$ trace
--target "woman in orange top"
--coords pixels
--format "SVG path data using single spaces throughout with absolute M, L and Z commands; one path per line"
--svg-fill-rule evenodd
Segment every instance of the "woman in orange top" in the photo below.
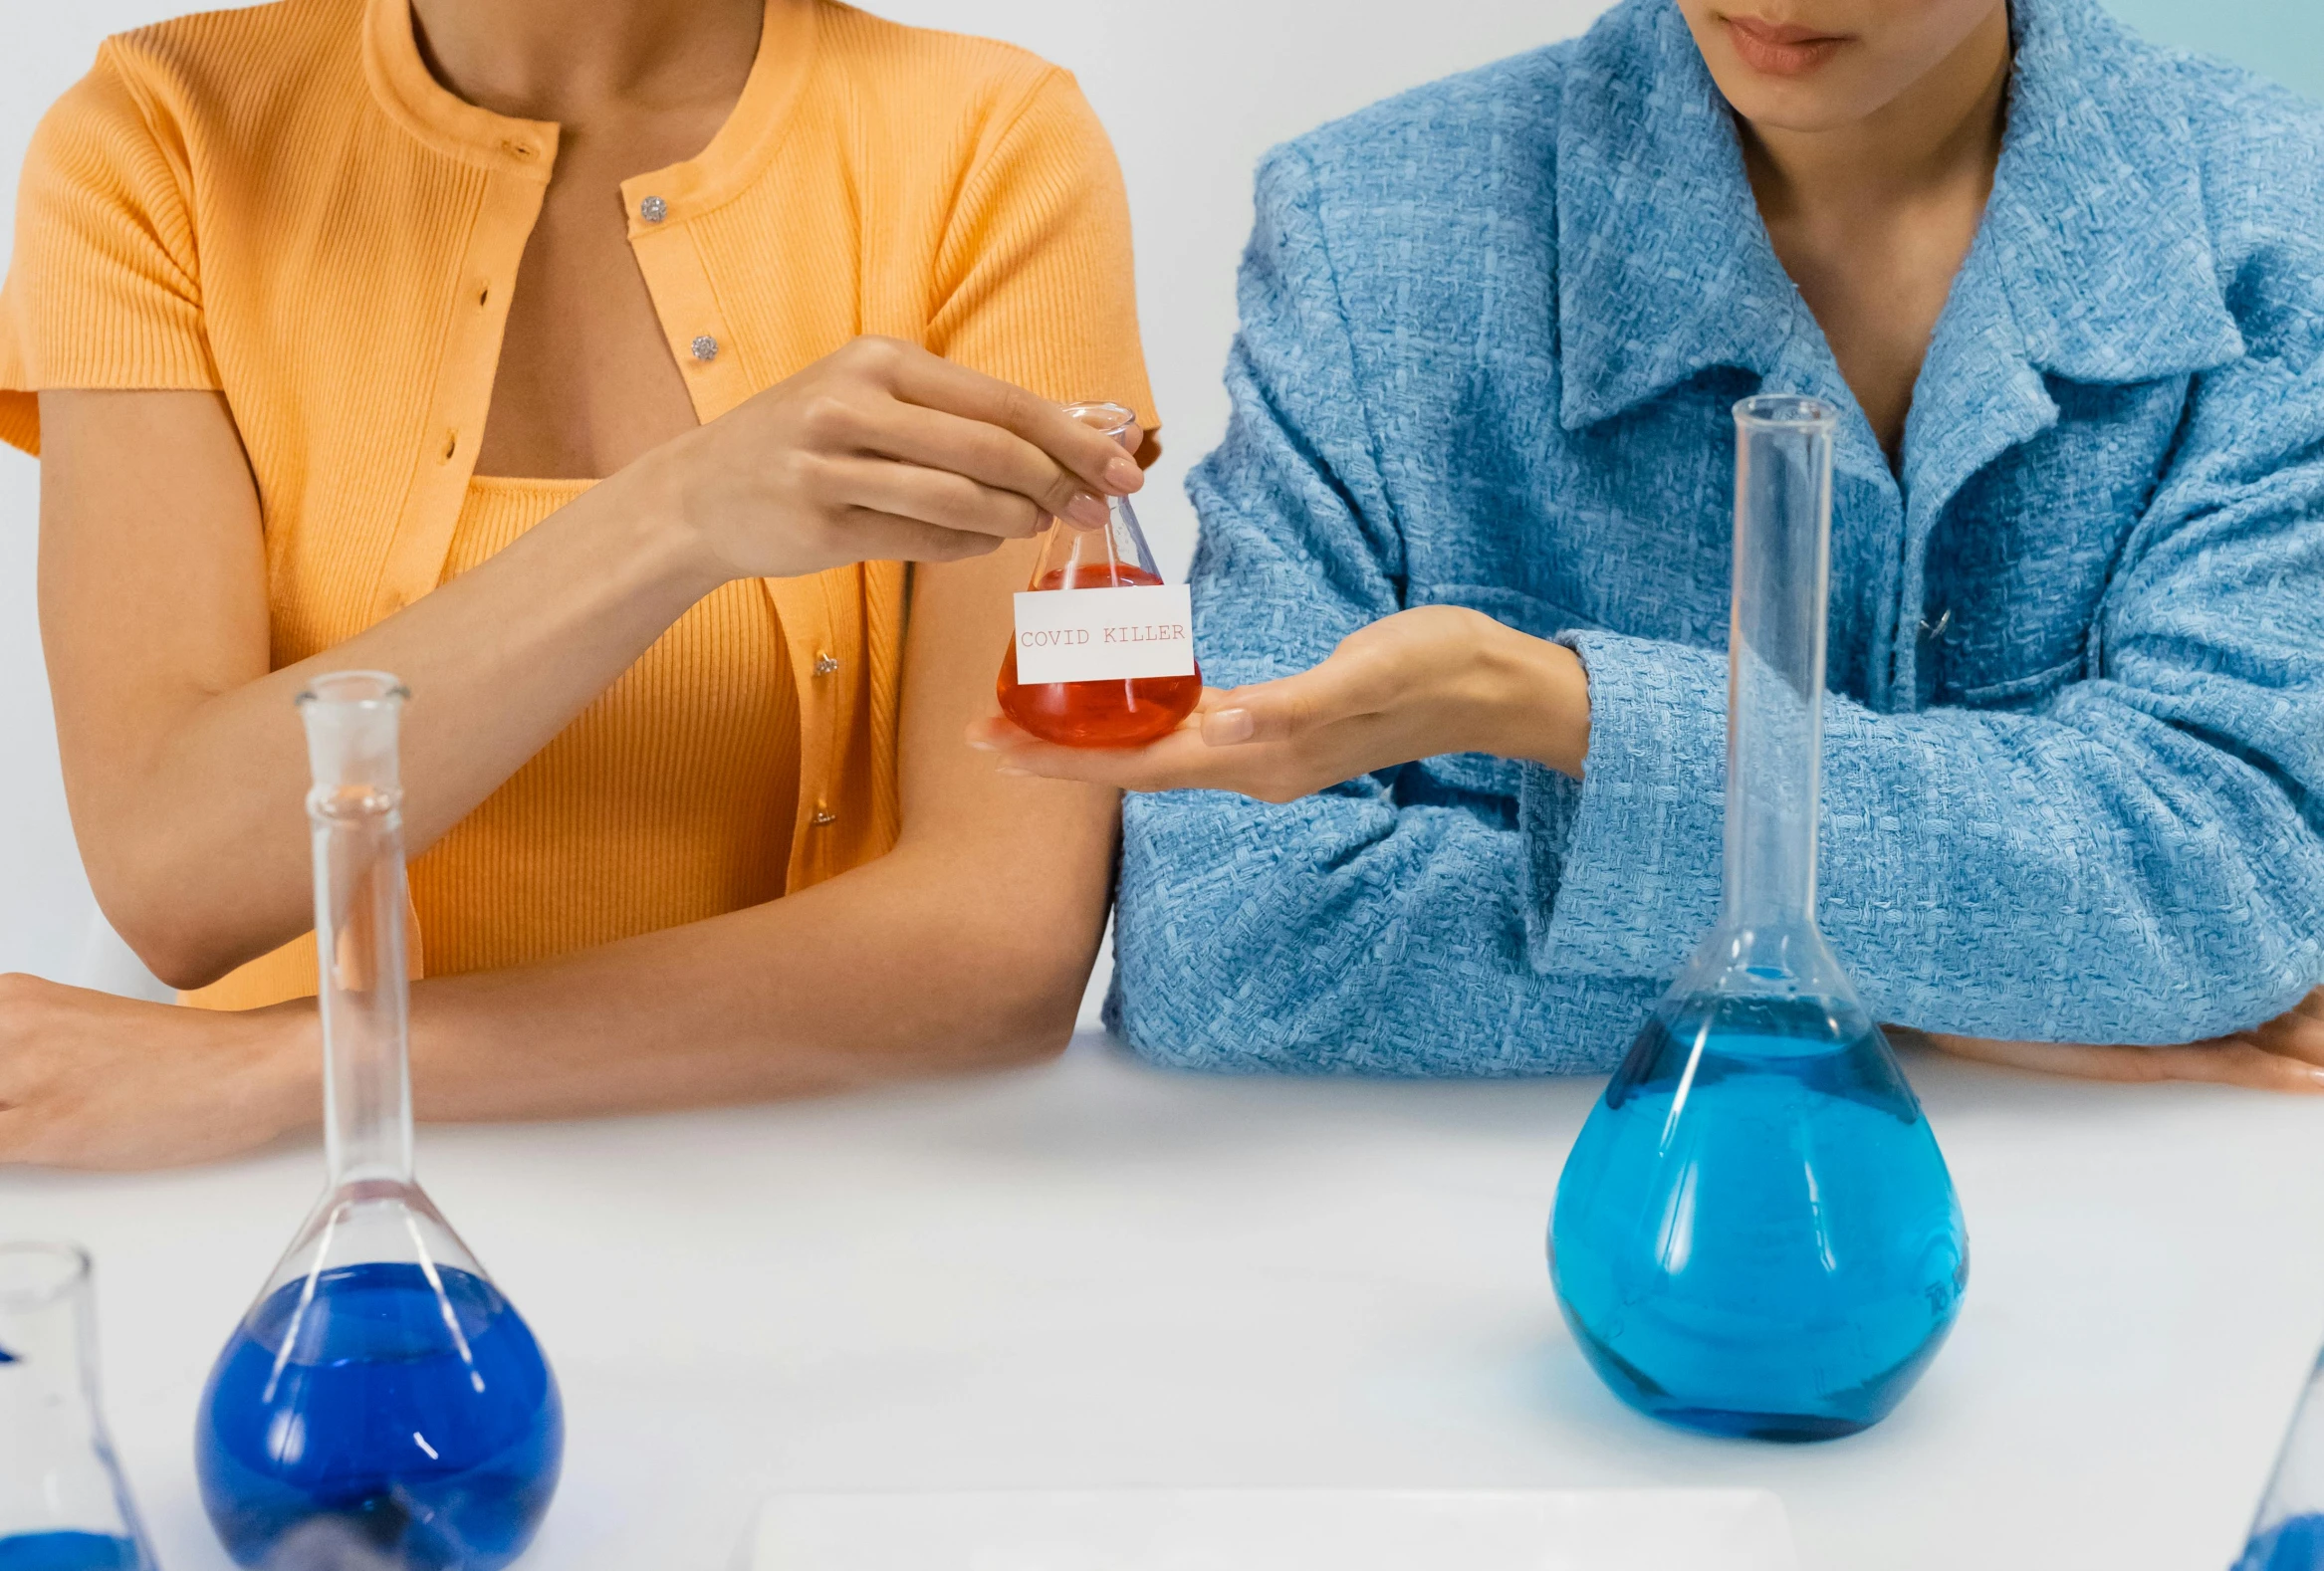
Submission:
M 1067 1037 L 1106 910 L 1115 801 L 1093 787 L 997 779 L 967 752 L 1044 512 L 1103 521 L 1098 493 L 1137 490 L 1139 465 L 1056 403 L 1111 397 L 1156 427 L 1137 341 L 1125 203 L 1109 146 L 1068 76 L 1006 46 L 889 25 L 829 0 L 281 0 L 116 38 L 35 138 L 0 322 L 0 435 L 44 457 L 41 608 L 70 802 L 93 884 L 111 921 L 157 974 L 215 1011 L 133 1004 L 18 978 L 0 983 L 0 1160 L 141 1166 L 253 1145 L 315 1116 L 314 980 L 302 742 L 290 699 L 318 671 L 377 667 L 405 678 L 404 807 L 421 969 L 412 1014 L 418 1108 L 437 1119 L 569 1114 L 756 1098 L 1052 1052 Z

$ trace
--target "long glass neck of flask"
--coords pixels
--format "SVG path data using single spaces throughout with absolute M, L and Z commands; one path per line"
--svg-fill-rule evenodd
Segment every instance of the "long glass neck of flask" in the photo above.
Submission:
M 368 1181 L 411 1182 L 412 1122 L 408 1073 L 407 1013 L 406 879 L 401 837 L 397 730 L 402 690 L 392 677 L 374 673 L 344 673 L 319 679 L 302 701 L 315 780 L 308 801 L 313 843 L 322 1029 L 325 1052 L 326 1157 L 334 1187 Z
M 13 1488 L 37 1487 L 45 1473 L 67 1459 L 56 1444 L 95 1435 L 97 1370 L 88 1255 L 74 1245 L 27 1241 L 0 1244 L 0 1367 L 5 1367 L 13 1396 L 0 1410 L 0 1502 L 6 1502 Z
M 1723 923 L 1731 929 L 1774 932 L 1813 923 L 1828 591 L 1834 413 L 1826 404 L 1798 397 L 1755 397 L 1739 404 L 1735 585 L 1730 643 L 1729 764 Z

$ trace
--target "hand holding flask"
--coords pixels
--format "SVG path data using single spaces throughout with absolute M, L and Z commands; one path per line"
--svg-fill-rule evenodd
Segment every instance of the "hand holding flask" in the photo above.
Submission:
M 1022 613 L 995 686 L 1002 713 L 1030 735 L 1070 748 L 1139 748 L 1173 731 L 1201 701 L 1202 678 L 1192 656 L 1191 631 L 1180 611 L 1161 619 L 1133 617 L 1120 627 L 1031 627 Z M 1164 586 L 1136 517 L 1125 497 L 1107 497 L 1108 522 L 1101 528 L 1083 530 L 1059 518 L 1050 520 L 1026 597 L 1067 591 L 1154 589 Z M 1126 642 L 1112 651 L 1092 646 L 1087 659 L 1111 660 L 1139 673 L 1060 680 L 1020 680 L 1020 654 L 1049 656 L 1038 642 L 1051 636 L 1076 638 L 1088 643 L 1111 636 Z M 1072 405 L 1066 413 L 1128 446 L 1135 442 L 1135 417 L 1119 404 Z M 1170 650 L 1161 647 L 1167 632 L 1176 632 Z

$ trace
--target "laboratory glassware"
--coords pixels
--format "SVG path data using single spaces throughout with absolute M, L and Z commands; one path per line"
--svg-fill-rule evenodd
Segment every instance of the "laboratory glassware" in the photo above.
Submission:
M 2250 1533 L 2249 1541 L 2232 1571 L 2324 1571 L 2324 1361 L 2318 1363 L 2311 1375 Z
M 1967 1278 L 1967 1236 L 1948 1171 L 1913 1090 L 1814 920 L 1815 868 L 1828 588 L 1833 409 L 1810 398 L 1763 395 L 1740 402 L 1723 903 L 1719 920 L 1656 1009 L 1584 1124 L 1559 1180 L 1550 1233 L 1551 1273 L 1566 1320 L 1597 1373 L 1622 1399 L 1659 1420 L 1715 1434 L 1794 1442 L 1846 1436 L 1885 1418 L 1928 1366 L 1952 1325 Z
M 102 1419 L 91 1260 L 83 1249 L 59 1242 L 0 1243 L 0 1571 L 151 1571 L 153 1562 Z
M 346 672 L 319 677 L 299 699 L 315 784 L 307 799 L 314 855 L 328 1189 L 215 1364 L 196 1419 L 196 1463 L 205 1507 L 228 1552 L 243 1566 L 391 1563 L 402 1571 L 487 1571 L 509 1563 L 530 1542 L 556 1489 L 564 1426 L 557 1383 L 530 1330 L 414 1180 L 407 1035 L 406 899 L 397 744 L 403 687 L 386 673 Z
M 1002 712 L 1023 730 L 1050 742 L 1080 748 L 1127 748 L 1145 745 L 1175 729 L 1195 708 L 1203 691 L 1199 669 L 1190 675 L 1026 684 L 1018 680 L 1018 650 L 1013 639 L 1000 669 L 996 689 Z M 1121 588 L 1159 585 L 1163 582 L 1129 501 L 1108 496 L 1108 525 L 1087 531 L 1061 519 L 1051 518 L 1028 588 L 1033 591 Z M 1139 439 L 1133 411 L 1114 403 L 1085 403 L 1068 406 L 1066 413 L 1129 447 Z

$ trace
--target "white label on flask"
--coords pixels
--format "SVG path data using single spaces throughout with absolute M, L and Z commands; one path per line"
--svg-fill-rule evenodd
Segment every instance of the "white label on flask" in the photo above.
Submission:
M 1197 670 L 1191 633 L 1191 601 L 1187 584 L 1162 584 L 1089 589 L 1027 591 L 1015 595 L 1016 649 L 1019 682 L 1032 685 L 1151 677 L 1192 676 Z

